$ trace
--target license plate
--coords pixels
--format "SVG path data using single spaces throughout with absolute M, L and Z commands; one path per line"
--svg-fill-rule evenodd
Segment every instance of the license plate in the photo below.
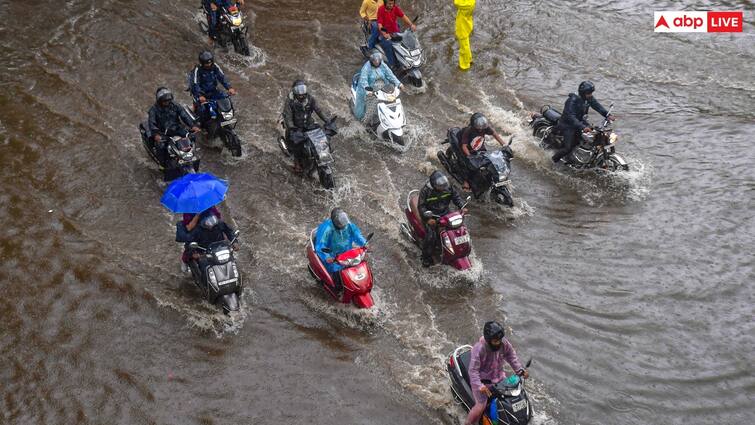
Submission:
M 499 187 L 508 185 L 509 181 L 508 180 L 504 181 L 495 183 L 495 187 Z
M 460 236 L 456 238 L 455 239 L 455 244 L 458 245 L 462 244 L 467 243 L 469 242 L 470 238 L 468 234 Z
M 220 126 L 226 126 L 231 125 L 236 123 L 237 121 L 234 117 L 233 119 L 226 121 L 221 122 Z
M 517 412 L 527 407 L 526 400 L 522 400 L 512 404 L 512 410 L 515 412 Z

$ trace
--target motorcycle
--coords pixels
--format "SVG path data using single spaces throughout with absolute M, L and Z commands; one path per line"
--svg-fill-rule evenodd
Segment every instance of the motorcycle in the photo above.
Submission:
M 625 159 L 614 150 L 619 136 L 614 132 L 609 122 L 606 118 L 600 127 L 591 126 L 592 130 L 588 133 L 580 133 L 580 143 L 563 160 L 567 165 L 579 169 L 601 169 L 609 171 L 629 171 L 629 166 Z M 563 135 L 557 125 L 561 116 L 560 112 L 546 104 L 541 109 L 540 114 L 533 114 L 529 124 L 533 129 L 533 136 L 539 138 L 541 149 L 557 149 L 561 147 L 563 140 Z M 609 109 L 609 114 L 613 107 L 613 103 Z
M 414 86 L 420 88 L 424 84 L 421 72 L 419 68 L 424 64 L 425 59 L 422 53 L 422 49 L 416 35 L 411 29 L 407 28 L 402 32 L 391 34 L 391 41 L 396 61 L 396 63 L 392 68 L 400 80 L 405 80 Z M 371 34 L 370 25 L 363 21 L 361 27 L 365 39 L 364 44 L 359 47 L 366 59 L 369 58 L 370 51 L 366 47 Z M 386 59 L 387 56 L 380 43 L 376 43 L 375 47 Z M 416 24 L 418 17 L 413 20 Z
M 200 125 L 202 129 L 206 131 L 208 140 L 220 137 L 224 144 L 231 152 L 233 156 L 238 157 L 242 155 L 241 142 L 234 130 L 237 123 L 234 106 L 228 94 L 224 93 L 216 99 L 207 98 L 207 100 L 201 104 L 204 110 L 200 117 Z M 199 105 L 199 100 L 195 99 L 195 110 L 199 110 L 196 105 Z M 188 106 L 184 106 L 188 111 Z
M 292 143 L 296 145 L 303 144 L 303 157 L 301 158 L 304 175 L 311 176 L 316 170 L 321 184 L 325 189 L 332 189 L 334 185 L 333 171 L 330 165 L 334 163 L 330 142 L 330 138 L 337 134 L 336 117 L 335 115 L 323 126 L 315 125 L 314 127 L 304 132 L 292 132 L 290 135 Z M 295 155 L 290 151 L 286 141 L 286 134 L 288 131 L 285 124 L 285 120 L 281 117 L 279 121 L 280 134 L 278 140 L 279 146 L 282 152 L 288 157 L 292 157 Z
M 469 177 L 469 184 L 475 199 L 479 199 L 489 191 L 494 197 L 495 202 L 509 207 L 513 207 L 513 199 L 511 194 L 510 169 L 510 162 L 513 156 L 510 146 L 513 140 L 513 135 L 509 140 L 508 145 L 498 150 L 483 151 L 466 158 L 459 145 L 459 138 L 461 134 L 461 128 L 452 128 L 448 130 L 447 139 L 441 143 L 450 145 L 445 152 L 438 150 L 437 155 L 440 162 L 448 172 L 459 184 L 463 184 L 466 179 L 467 174 L 470 174 L 468 162 L 474 170 Z
M 202 251 L 205 261 L 201 263 L 193 259 L 189 263 L 195 285 L 199 288 L 204 298 L 213 305 L 220 301 L 225 314 L 239 310 L 239 300 L 243 287 L 241 276 L 238 270 L 235 257 L 233 253 L 232 245 L 237 239 L 240 231 L 236 230 L 231 241 L 226 240 L 215 242 L 206 247 L 202 247 L 196 242 L 190 242 L 189 247 L 195 250 Z
M 463 222 L 464 215 L 462 211 L 452 211 L 442 216 L 432 215 L 437 221 L 436 230 L 439 234 L 441 263 L 451 266 L 458 270 L 466 270 L 472 267 L 469 257 L 471 251 L 470 236 Z M 412 190 L 407 196 L 406 207 L 404 211 L 407 221 L 401 223 L 401 231 L 407 238 L 421 248 L 425 235 L 425 227 L 418 208 L 418 190 Z M 438 248 L 436 245 L 435 255 L 437 255 Z M 462 207 L 462 209 L 466 206 L 466 202 Z M 467 202 L 472 198 L 468 197 Z
M 525 378 L 515 374 L 510 376 L 505 380 L 494 385 L 490 388 L 492 393 L 480 422 L 481 424 L 522 425 L 529 423 L 533 415 L 533 407 L 525 389 Z M 468 371 L 471 355 L 472 346 L 464 345 L 455 349 L 450 355 L 446 366 L 449 376 L 451 390 L 455 400 L 464 405 L 467 411 L 473 407 L 475 402 L 470 385 L 470 380 Z M 531 361 L 530 359 L 524 367 L 529 368 Z M 495 402 L 495 409 L 490 408 Z
M 309 263 L 308 268 L 310 274 L 333 299 L 345 304 L 353 303 L 357 308 L 369 308 L 373 306 L 374 302 L 371 295 L 371 291 L 373 284 L 373 276 L 365 257 L 368 250 L 366 247 L 357 247 L 337 255 L 335 260 L 343 267 L 338 273 L 342 284 L 341 295 L 337 290 L 333 277 L 327 270 L 315 250 L 315 228 L 310 235 L 310 242 L 307 248 L 307 255 Z M 323 253 L 330 253 L 329 248 L 324 248 Z M 372 233 L 367 236 L 367 242 L 373 237 Z
M 183 136 L 164 136 L 163 139 L 167 146 L 168 157 L 166 163 L 162 164 L 158 158 L 157 151 L 152 135 L 149 131 L 147 122 L 143 122 L 139 124 L 139 129 L 144 148 L 163 173 L 164 181 L 171 181 L 184 175 L 194 173 L 199 170 L 200 159 L 196 152 L 193 136 L 188 132 Z
M 250 56 L 250 51 L 247 39 L 248 32 L 248 28 L 245 15 L 240 10 L 237 3 L 227 8 L 222 7 L 217 11 L 218 15 L 218 19 L 215 39 L 219 43 L 221 47 L 226 48 L 229 42 L 232 44 L 236 53 L 246 56 Z M 206 22 L 200 22 L 200 27 L 202 31 L 209 34 L 209 26 L 211 22 L 209 11 L 203 7 L 201 8 L 206 18 Z
M 381 137 L 386 141 L 395 143 L 404 147 L 405 144 L 403 136 L 406 123 L 406 118 L 404 114 L 403 106 L 399 98 L 400 90 L 397 86 L 390 84 L 375 84 L 375 87 L 366 87 L 366 98 L 373 96 L 376 102 L 375 113 L 369 117 L 365 116 L 364 121 L 369 131 L 377 137 Z M 352 78 L 350 108 L 354 111 L 357 99 L 357 90 L 359 74 L 357 74 Z M 371 108 L 367 107 L 367 113 Z M 383 80 L 378 80 L 378 83 Z

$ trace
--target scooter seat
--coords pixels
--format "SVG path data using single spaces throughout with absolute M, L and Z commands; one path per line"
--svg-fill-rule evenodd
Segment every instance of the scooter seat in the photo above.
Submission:
M 471 349 L 461 354 L 458 358 L 460 368 L 463 376 L 467 384 L 471 385 L 469 376 L 468 369 L 471 359 Z

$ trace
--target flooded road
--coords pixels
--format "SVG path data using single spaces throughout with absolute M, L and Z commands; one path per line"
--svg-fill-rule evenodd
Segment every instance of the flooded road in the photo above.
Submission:
M 753 15 L 746 10 L 743 34 L 656 34 L 651 32 L 652 10 L 678 9 L 675 2 L 626 1 L 580 2 L 477 1 L 474 67 L 464 74 L 456 69 L 453 3 L 431 0 L 400 3 L 410 16 L 421 15 L 418 30 L 426 55 L 427 89 L 402 94 L 412 146 L 403 154 L 376 142 L 349 116 L 348 83 L 361 64 L 356 1 L 337 0 L 324 6 L 298 0 L 251 2 L 251 58 L 216 50 L 217 60 L 240 93 L 235 100 L 245 152 L 241 159 L 202 144 L 202 168 L 230 181 L 230 191 L 222 212 L 243 233 L 239 261 L 247 285 L 240 314 L 227 318 L 201 300 L 190 279 L 179 271 L 180 245 L 174 242 L 175 219 L 158 201 L 166 186 L 142 148 L 136 125 L 147 114 L 156 86 L 167 85 L 186 103 L 185 78 L 206 38 L 197 29 L 198 1 L 42 1 L 31 14 L 19 1 L 0 1 L 1 106 L 0 125 L 0 214 L 5 224 L 0 243 L 4 297 L 0 298 L 0 423 L 298 423 L 369 424 L 458 423 L 465 413 L 452 401 L 444 368 L 445 356 L 457 345 L 475 341 L 485 320 L 504 319 L 521 358 L 533 357 L 531 389 L 538 424 L 750 423 L 754 415 L 753 232 L 755 101 Z M 448 127 L 463 125 L 473 111 L 483 111 L 499 130 L 515 135 L 513 170 L 515 208 L 508 212 L 477 202 L 468 221 L 475 252 L 473 272 L 463 278 L 440 267 L 422 270 L 418 252 L 397 230 L 406 193 L 420 185 L 438 164 L 434 155 Z M 591 79 L 604 106 L 614 102 L 620 151 L 630 160 L 630 171 L 606 177 L 554 168 L 527 128 L 528 114 L 546 103 L 558 107 L 583 79 Z M 304 252 L 308 234 L 336 204 L 344 207 L 365 232 L 376 232 L 370 261 L 376 276 L 376 310 L 368 314 L 333 305 L 308 277 Z M 290 83 L 303 76 L 325 109 L 340 116 L 340 134 L 334 141 L 337 188 L 332 194 L 291 173 L 275 142 L 275 123 Z M 748 8 L 748 1 L 687 3 L 690 10 Z

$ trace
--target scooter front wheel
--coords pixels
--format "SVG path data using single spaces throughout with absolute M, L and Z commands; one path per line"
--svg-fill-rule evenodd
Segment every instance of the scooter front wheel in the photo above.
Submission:
M 322 186 L 326 189 L 334 189 L 334 180 L 333 176 L 332 171 L 329 167 L 319 167 L 318 172 L 319 180 Z

